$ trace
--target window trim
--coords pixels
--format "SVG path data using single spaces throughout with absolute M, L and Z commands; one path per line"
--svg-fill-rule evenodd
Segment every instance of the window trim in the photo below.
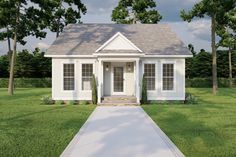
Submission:
M 76 62 L 74 61 L 65 61 L 60 65 L 62 65 L 61 72 L 62 70 L 61 75 L 62 76 L 61 83 L 62 81 L 61 86 L 62 84 L 61 88 L 62 92 L 71 93 L 72 92 L 76 92 L 77 83 L 76 82 L 76 74 L 77 76 L 76 71 L 77 71 Z M 64 65 L 67 64 L 74 64 L 74 90 L 64 90 Z
M 166 60 L 162 60 L 161 63 L 161 92 L 167 93 L 171 93 L 176 92 L 176 61 Z M 163 87 L 163 65 L 165 64 L 173 64 L 173 71 L 174 69 L 173 73 L 174 77 L 173 75 L 173 89 L 171 90 L 164 90 Z
M 157 79 L 158 81 L 157 74 L 157 62 L 155 61 L 143 61 L 142 68 L 142 76 L 141 77 L 142 79 L 145 72 L 145 64 L 154 64 L 155 66 L 155 89 L 153 90 L 148 90 L 147 88 L 147 92 L 148 92 L 152 93 L 153 91 L 153 93 L 157 91 L 158 87 L 158 83 Z
M 80 78 L 81 83 L 80 81 L 81 87 L 80 88 L 82 92 L 91 92 L 92 90 L 92 85 L 90 90 L 84 90 L 83 87 L 83 72 L 82 67 L 83 69 L 83 64 L 91 64 L 92 66 L 92 76 L 94 73 L 94 63 L 90 62 L 86 63 L 88 62 L 81 62 L 80 67 L 81 65 L 81 72 L 80 70 L 81 80 Z M 88 78 L 87 76 L 86 78 Z

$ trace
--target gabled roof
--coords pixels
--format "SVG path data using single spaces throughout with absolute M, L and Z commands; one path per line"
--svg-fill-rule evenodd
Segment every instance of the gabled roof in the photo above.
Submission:
M 110 24 L 71 24 L 66 26 L 64 30 L 61 34 L 46 52 L 46 56 L 51 56 L 55 55 L 59 56 L 72 55 L 70 56 L 83 55 L 92 55 L 100 48 L 110 39 L 119 32 L 133 44 L 145 54 L 150 55 L 191 55 L 191 53 L 188 49 L 183 43 L 176 35 L 167 24 L 163 24 Z M 106 54 L 111 51 L 106 50 Z M 124 53 L 126 51 L 120 50 Z
M 139 49 L 139 48 L 123 35 L 119 32 L 117 33 L 107 41 L 100 47 L 94 52 L 98 52 L 96 53 L 103 51 L 101 52 L 108 50 L 122 50 L 124 51 L 129 50 L 134 51 L 143 52 L 143 51 Z M 110 46 L 108 45 L 113 45 L 113 48 L 106 48 L 108 47 Z M 122 42 L 127 46 L 118 45 L 121 44 L 122 44 Z M 116 41 L 116 39 L 119 39 L 121 42 Z

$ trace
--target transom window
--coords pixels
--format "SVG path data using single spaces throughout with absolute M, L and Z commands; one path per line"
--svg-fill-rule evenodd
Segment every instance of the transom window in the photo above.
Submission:
M 155 90 L 155 64 L 145 64 L 144 67 L 144 75 L 146 79 L 147 85 L 147 90 Z
M 63 69 L 63 73 L 64 79 L 63 77 L 64 87 L 63 85 L 64 90 L 74 90 L 74 64 L 64 64 L 63 67 L 64 71 Z
M 168 90 L 166 91 L 173 90 L 174 90 L 174 64 L 163 64 L 163 90 Z
M 93 69 L 93 64 L 82 64 L 82 90 L 91 90 L 92 83 Z

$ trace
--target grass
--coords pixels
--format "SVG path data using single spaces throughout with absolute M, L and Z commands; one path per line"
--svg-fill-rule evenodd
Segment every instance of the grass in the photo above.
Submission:
M 143 105 L 142 107 L 170 138 L 187 157 L 198 157 L 202 156 L 207 157 L 236 157 L 236 89 L 228 89 L 219 89 L 219 93 L 215 96 L 211 94 L 211 89 L 187 89 L 187 91 L 191 93 L 199 99 L 199 103 L 195 105 L 186 105 L 180 104 L 170 105 Z
M 50 89 L 17 89 L 14 96 L 7 96 L 7 89 L 0 89 L 0 156 L 3 157 L 58 157 L 68 144 L 73 137 L 84 123 L 93 110 L 94 110 L 95 106 L 91 105 L 45 105 L 41 104 L 40 98 L 44 95 L 50 95 Z

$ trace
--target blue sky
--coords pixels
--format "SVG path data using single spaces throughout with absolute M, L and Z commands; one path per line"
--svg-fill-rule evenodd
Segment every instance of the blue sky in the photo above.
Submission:
M 155 0 L 157 3 L 157 8 L 160 13 L 163 17 L 160 23 L 165 23 L 169 24 L 174 32 L 176 32 L 180 39 L 187 45 L 190 43 L 194 44 L 196 50 L 201 50 L 199 49 L 203 48 L 207 50 L 210 50 L 210 23 L 209 19 L 197 19 L 189 23 L 185 22 L 180 19 L 179 14 L 180 10 L 184 9 L 188 10 L 192 8 L 195 3 L 201 0 Z M 117 4 L 119 0 L 81 0 L 86 5 L 88 10 L 86 15 L 81 18 L 84 23 L 112 23 L 111 18 L 111 14 L 112 10 Z M 26 39 L 28 43 L 24 46 L 19 45 L 17 50 L 25 49 L 29 49 L 33 50 L 35 47 L 39 47 L 44 50 L 48 48 L 55 39 L 56 34 L 48 31 L 47 38 L 40 40 L 33 37 L 29 37 Z M 7 42 L 0 42 L 0 54 L 3 54 L 7 52 Z

